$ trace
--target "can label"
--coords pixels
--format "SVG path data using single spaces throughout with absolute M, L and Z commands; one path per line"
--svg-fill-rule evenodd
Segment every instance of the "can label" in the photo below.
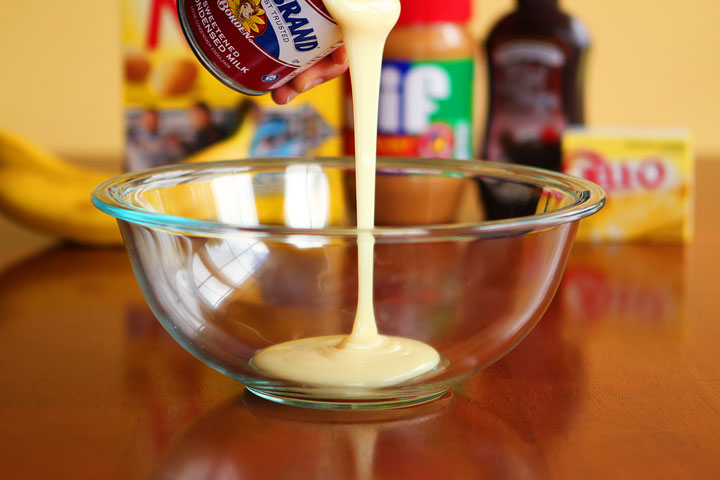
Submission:
M 193 50 L 205 67 L 228 86 L 244 93 L 263 94 L 286 83 L 340 46 L 342 34 L 320 0 L 179 0 L 178 11 L 183 29 Z
M 470 159 L 472 154 L 472 131 L 473 101 L 472 90 L 474 70 L 474 62 L 470 58 L 461 60 L 407 61 L 385 60 L 382 67 L 378 131 L 378 154 L 384 156 Z M 346 92 L 347 112 L 346 125 L 352 126 L 352 108 L 349 83 Z M 353 133 L 350 127 L 345 133 L 346 154 L 351 154 L 354 149 Z

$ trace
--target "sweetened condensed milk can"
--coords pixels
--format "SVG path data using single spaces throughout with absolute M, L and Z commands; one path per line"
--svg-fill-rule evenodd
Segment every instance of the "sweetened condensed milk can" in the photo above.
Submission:
M 321 0 L 178 0 L 177 7 L 181 26 L 191 48 L 201 63 L 226 86 L 248 95 L 263 95 L 285 84 L 335 50 L 342 44 L 340 30 L 328 12 Z

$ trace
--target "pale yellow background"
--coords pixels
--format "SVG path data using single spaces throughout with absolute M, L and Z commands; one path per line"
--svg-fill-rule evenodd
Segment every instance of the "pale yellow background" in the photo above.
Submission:
M 88 158 L 119 158 L 122 151 L 122 120 L 120 87 L 119 0 L 0 0 L 0 59 L 2 63 L 0 78 L 0 128 L 12 129 L 62 154 Z M 720 156 L 720 27 L 720 0 L 564 0 L 563 6 L 586 21 L 594 40 L 588 78 L 588 121 L 593 124 L 612 125 L 687 126 L 695 137 L 698 154 L 705 156 Z M 501 13 L 510 10 L 512 0 L 479 0 L 473 30 L 482 37 Z

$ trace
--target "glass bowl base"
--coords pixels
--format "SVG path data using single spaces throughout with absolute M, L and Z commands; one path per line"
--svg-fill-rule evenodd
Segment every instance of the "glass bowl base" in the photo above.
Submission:
M 400 408 L 423 404 L 439 398 L 446 394 L 449 388 L 422 395 L 398 398 L 391 398 L 385 399 L 381 398 L 364 400 L 358 399 L 349 399 L 345 400 L 333 399 L 322 399 L 302 398 L 285 395 L 261 389 L 256 386 L 246 386 L 244 387 L 250 392 L 259 397 L 269 401 L 285 405 L 306 408 L 329 410 L 368 410 L 391 409 Z

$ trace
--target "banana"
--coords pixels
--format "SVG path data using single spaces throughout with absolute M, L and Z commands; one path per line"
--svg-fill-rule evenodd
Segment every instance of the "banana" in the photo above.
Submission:
M 0 130 L 0 211 L 19 224 L 37 231 L 81 244 L 104 246 L 121 245 L 122 241 L 115 219 L 95 209 L 90 200 L 90 194 L 97 185 L 121 172 L 102 172 L 74 166 L 48 151 L 19 136 Z M 254 132 L 253 122 L 246 121 L 230 138 L 211 146 L 184 160 L 191 163 L 240 158 L 247 155 Z
M 19 224 L 40 232 L 84 245 L 108 246 L 121 245 L 122 241 L 115 219 L 95 209 L 90 200 L 91 191 L 99 184 L 120 172 L 102 172 L 74 166 L 48 151 L 16 135 L 0 130 L 0 211 Z M 198 203 L 188 203 L 188 199 L 205 198 L 203 194 L 189 195 L 187 190 L 209 188 L 209 185 L 194 184 L 186 187 L 182 186 L 163 192 L 146 192 L 147 208 L 162 210 L 169 207 L 157 207 L 164 204 L 172 206 L 170 213 L 198 218 L 215 218 L 214 206 Z M 237 159 L 249 156 L 251 143 L 256 132 L 256 123 L 249 116 L 230 137 L 183 160 L 187 163 Z M 258 217 L 261 223 L 280 224 L 285 223 L 284 202 L 281 194 L 258 199 Z M 344 197 L 344 185 L 339 172 L 329 172 L 328 177 L 332 196 Z M 335 225 L 345 215 L 343 201 L 333 201 L 328 220 Z
M 37 231 L 81 244 L 104 246 L 121 245 L 122 241 L 116 222 L 113 218 L 99 211 L 91 204 L 90 195 L 95 186 L 113 176 L 113 172 L 107 173 L 73 166 L 44 149 L 24 139 L 7 132 L 0 131 L 0 211 L 19 224 Z
M 206 148 L 184 159 L 182 163 L 194 163 L 214 161 L 231 160 L 246 158 L 249 156 L 251 144 L 256 130 L 254 121 L 247 120 L 242 122 L 241 126 L 228 138 Z

